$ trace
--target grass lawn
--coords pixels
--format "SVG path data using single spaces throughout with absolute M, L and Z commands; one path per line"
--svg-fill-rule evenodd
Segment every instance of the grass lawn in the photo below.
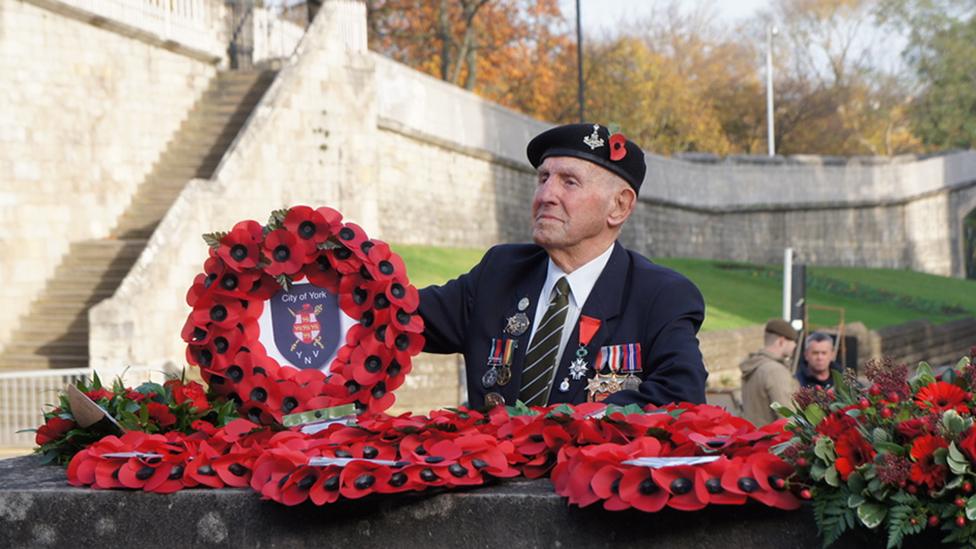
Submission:
M 976 281 L 949 278 L 903 270 L 835 267 L 811 267 L 807 269 L 808 281 L 807 304 L 845 308 L 845 319 L 848 323 L 859 321 L 873 329 L 923 318 L 937 323 L 969 315 L 976 315 Z M 675 258 L 662 258 L 655 261 L 685 274 L 699 286 L 706 300 L 706 320 L 704 330 L 735 328 L 747 324 L 761 323 L 781 313 L 782 303 L 781 266 L 761 266 L 721 261 Z M 837 313 L 811 310 L 811 322 L 820 325 L 836 325 Z
M 845 308 L 845 322 L 861 322 L 873 329 L 923 318 L 938 323 L 963 316 L 976 315 L 976 281 L 949 278 L 903 270 L 831 267 L 809 267 L 808 272 L 808 304 Z M 677 258 L 657 258 L 656 262 L 680 272 L 696 283 L 703 293 L 706 303 L 706 318 L 703 330 L 721 330 L 763 323 L 770 318 L 780 315 L 782 306 L 781 266 L 765 266 L 723 261 Z M 404 259 L 413 284 L 418 288 L 447 281 L 466 272 L 480 260 L 485 250 L 474 248 L 445 248 L 415 245 L 394 245 L 394 249 Z M 811 311 L 811 322 L 818 325 L 833 325 L 837 323 L 837 312 Z

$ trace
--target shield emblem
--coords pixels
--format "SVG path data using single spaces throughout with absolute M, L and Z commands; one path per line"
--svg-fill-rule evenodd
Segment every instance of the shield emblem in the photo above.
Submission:
M 328 365 L 327 361 L 334 355 L 340 343 L 340 314 L 336 295 L 310 283 L 295 284 L 288 290 L 281 290 L 270 299 L 271 331 L 273 335 L 273 347 L 286 363 L 300 369 L 325 369 Z

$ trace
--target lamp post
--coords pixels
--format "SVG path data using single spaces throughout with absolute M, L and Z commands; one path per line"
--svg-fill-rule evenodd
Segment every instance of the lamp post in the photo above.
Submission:
M 577 45 L 578 84 L 579 123 L 585 122 L 584 95 L 583 64 L 582 34 L 581 19 L 580 0 L 576 0 L 576 23 Z
M 778 34 L 778 30 L 773 25 L 768 25 L 766 31 L 766 78 L 767 114 L 767 132 L 768 154 L 771 157 L 775 155 L 774 105 L 773 92 L 773 74 L 772 51 L 772 39 L 774 35 Z

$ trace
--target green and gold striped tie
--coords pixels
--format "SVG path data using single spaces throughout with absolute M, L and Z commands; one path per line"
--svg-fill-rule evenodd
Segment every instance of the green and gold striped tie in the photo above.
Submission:
M 554 377 L 559 347 L 568 310 L 569 298 L 569 286 L 566 278 L 562 277 L 557 282 L 552 293 L 548 307 L 530 343 L 526 355 L 519 400 L 530 406 L 543 406 L 547 404 L 550 390 Z

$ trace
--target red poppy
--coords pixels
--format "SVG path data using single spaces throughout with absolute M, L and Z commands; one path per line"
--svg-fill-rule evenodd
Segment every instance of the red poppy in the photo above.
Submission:
M 237 271 L 241 271 L 255 267 L 260 259 L 260 244 L 263 238 L 263 230 L 261 225 L 255 221 L 248 220 L 237 223 L 228 234 L 221 238 L 220 245 L 217 250 L 217 254 L 228 266 Z
M 835 451 L 837 456 L 835 467 L 841 478 L 846 481 L 851 473 L 859 467 L 873 460 L 876 453 L 870 443 L 855 429 L 851 429 L 838 437 L 835 441 Z
M 284 221 L 284 225 L 287 230 L 296 236 L 306 249 L 306 253 L 310 255 L 317 252 L 317 245 L 332 236 L 330 225 L 321 213 L 307 206 L 296 206 L 289 209 Z
M 331 265 L 328 254 L 320 252 L 313 256 L 309 262 L 303 267 L 302 273 L 308 280 L 311 284 L 325 289 L 330 292 L 335 294 L 339 293 L 339 284 L 341 276 Z
M 690 466 L 676 466 L 653 469 L 652 476 L 656 484 L 666 490 L 670 495 L 667 505 L 672 508 L 687 511 L 697 510 L 705 507 L 709 501 L 709 493 L 704 483 L 704 479 L 699 475 L 696 467 Z
M 392 473 L 389 467 L 365 461 L 353 461 L 343 469 L 340 475 L 340 492 L 343 497 L 350 499 L 358 499 L 376 491 L 378 486 L 388 484 Z
M 920 408 L 925 409 L 935 413 L 940 413 L 952 409 L 962 413 L 968 412 L 968 408 L 964 403 L 970 399 L 970 394 L 965 391 L 961 388 L 953 384 L 941 381 L 937 381 L 929 384 L 921 388 L 915 396 L 915 402 Z
M 621 498 L 620 489 L 621 482 L 624 474 L 625 468 L 619 465 L 603 465 L 594 474 L 591 481 L 591 486 L 594 493 L 603 500 L 603 505 L 606 510 L 621 510 L 629 508 L 631 505 Z
M 645 467 L 630 467 L 624 473 L 619 482 L 619 494 L 621 499 L 632 507 L 645 512 L 656 512 L 662 509 L 667 502 L 669 495 L 667 491 L 660 488 L 653 480 L 650 469 Z
M 786 510 L 793 510 L 800 507 L 800 500 L 787 489 L 786 480 L 792 476 L 794 472 L 793 468 L 777 456 L 766 452 L 757 452 L 746 459 L 751 467 L 756 480 L 761 489 L 754 492 L 750 496 L 768 506 Z
M 362 227 L 354 223 L 345 223 L 336 233 L 339 242 L 348 249 L 362 262 L 366 259 L 370 250 L 374 244 L 369 240 Z
M 946 466 L 936 463 L 934 454 L 937 449 L 949 447 L 947 441 L 938 435 L 926 435 L 915 440 L 910 451 L 910 456 L 915 462 L 912 466 L 910 477 L 913 482 L 918 485 L 927 485 L 931 491 L 941 486 L 944 481 L 946 470 Z
M 196 325 L 205 325 L 209 323 L 227 329 L 233 328 L 241 319 L 245 312 L 241 300 L 212 294 L 203 297 L 195 303 L 191 318 Z
M 391 282 L 395 280 L 406 280 L 406 268 L 400 256 L 393 252 L 387 243 L 380 241 L 372 241 L 373 245 L 369 250 L 367 256 L 368 261 L 365 264 L 369 273 L 374 280 L 386 282 Z
M 263 247 L 270 262 L 264 269 L 266 273 L 275 276 L 283 274 L 288 275 L 293 275 L 302 269 L 306 262 L 308 254 L 304 244 L 300 242 L 295 235 L 284 229 L 277 229 L 269 233 L 264 240 Z
M 697 482 L 701 482 L 707 490 L 710 504 L 739 505 L 744 504 L 748 497 L 747 495 L 728 491 L 722 484 L 722 480 L 726 472 L 734 462 L 728 458 L 722 455 L 718 460 L 699 466 Z
M 626 144 L 626 137 L 620 133 L 615 133 L 609 137 L 610 156 L 610 160 L 615 161 L 621 160 L 627 155 Z
M 365 312 L 373 308 L 377 294 L 381 289 L 374 283 L 369 283 L 357 275 L 349 275 L 342 278 L 339 283 L 339 305 L 342 311 L 353 318 L 361 318 Z
M 237 271 L 231 269 L 218 257 L 211 257 L 204 262 L 204 279 L 200 281 L 203 288 L 196 290 L 197 295 L 209 292 L 240 298 L 247 298 L 254 284 L 261 276 L 261 272 L 257 270 Z
M 314 504 L 320 506 L 336 501 L 340 496 L 340 474 L 342 469 L 336 466 L 328 466 L 321 469 L 315 482 L 309 491 L 309 497 Z
M 42 425 L 37 430 L 35 440 L 36 444 L 40 446 L 59 439 L 76 426 L 76 422 L 55 416 L 50 418 Z

